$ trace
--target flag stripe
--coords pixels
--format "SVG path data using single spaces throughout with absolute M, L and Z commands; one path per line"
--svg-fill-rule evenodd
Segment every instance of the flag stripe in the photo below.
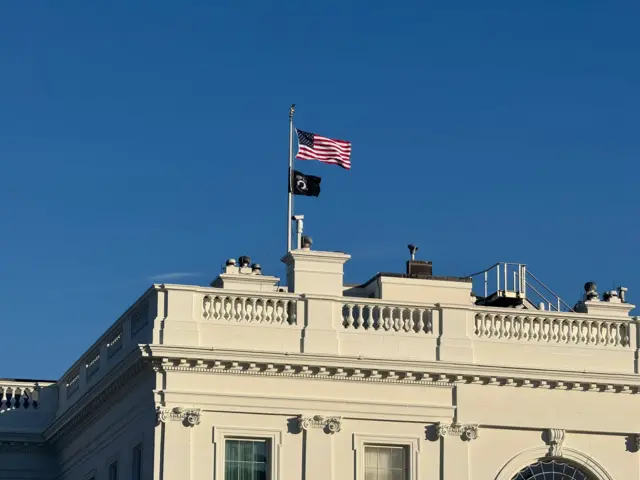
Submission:
M 311 149 L 305 146 L 300 146 L 298 154 L 305 154 L 309 156 L 316 155 L 320 157 L 338 157 L 345 160 L 349 160 L 349 153 L 338 153 L 331 151 L 320 150 L 315 149 Z
M 328 138 L 312 133 L 306 132 L 296 129 L 299 142 L 298 152 L 296 158 L 302 160 L 317 160 L 329 164 L 333 164 L 341 166 L 346 169 L 350 169 L 351 165 L 350 159 L 351 151 L 351 143 L 348 141 Z
M 319 161 L 327 160 L 327 161 L 331 160 L 335 160 L 336 162 L 340 162 L 349 164 L 351 163 L 349 160 L 332 157 L 320 157 L 316 155 L 306 155 L 302 153 L 295 157 L 299 159 L 310 160 L 321 160 Z

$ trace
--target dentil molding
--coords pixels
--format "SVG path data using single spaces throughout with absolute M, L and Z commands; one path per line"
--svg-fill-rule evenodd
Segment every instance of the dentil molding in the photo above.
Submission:
M 327 417 L 320 415 L 309 416 L 299 415 L 298 418 L 298 425 L 301 430 L 308 430 L 311 428 L 322 428 L 327 433 L 331 434 L 339 432 L 341 429 L 342 418 L 333 416 Z
M 498 368 L 494 372 L 485 374 L 465 368 L 455 372 L 450 365 L 444 372 L 434 365 L 427 369 L 421 367 L 416 369 L 392 368 L 341 367 L 333 365 L 313 365 L 295 362 L 293 358 L 286 362 L 260 361 L 256 359 L 248 360 L 215 359 L 205 358 L 186 358 L 182 356 L 170 356 L 163 353 L 160 357 L 151 355 L 154 368 L 163 371 L 195 372 L 223 374 L 311 378 L 319 380 L 410 384 L 417 385 L 429 385 L 440 388 L 450 388 L 459 384 L 468 384 L 515 388 L 527 388 L 619 394 L 640 394 L 640 386 L 635 379 L 631 384 L 628 379 L 618 380 L 615 375 L 605 375 L 600 378 L 583 379 L 581 374 L 574 372 L 565 372 L 566 376 L 563 380 L 540 377 L 535 373 L 538 378 L 527 376 L 514 376 L 513 372 Z
M 185 426 L 192 427 L 200 423 L 201 411 L 200 409 L 179 407 L 168 408 L 157 406 L 156 411 L 158 424 L 165 423 L 168 421 L 181 421 Z
M 478 438 L 479 430 L 478 425 L 473 424 L 465 425 L 454 422 L 455 423 L 441 423 L 443 422 L 437 424 L 437 432 L 439 437 L 443 438 L 449 436 L 457 436 L 466 441 L 471 441 Z

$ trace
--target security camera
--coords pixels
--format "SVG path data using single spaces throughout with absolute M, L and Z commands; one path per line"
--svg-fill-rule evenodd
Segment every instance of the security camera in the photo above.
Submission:
M 304 215 L 295 215 L 290 219 L 297 221 L 302 220 L 304 219 Z

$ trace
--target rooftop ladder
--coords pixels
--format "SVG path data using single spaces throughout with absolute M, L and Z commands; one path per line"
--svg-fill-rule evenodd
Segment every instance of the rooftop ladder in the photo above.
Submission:
M 545 284 L 528 271 L 525 264 L 499 262 L 484 270 L 468 276 L 474 283 L 474 289 L 480 282 L 484 297 L 478 297 L 477 304 L 491 306 L 511 308 L 522 308 L 544 310 L 559 312 L 574 312 L 573 308 L 567 304 Z

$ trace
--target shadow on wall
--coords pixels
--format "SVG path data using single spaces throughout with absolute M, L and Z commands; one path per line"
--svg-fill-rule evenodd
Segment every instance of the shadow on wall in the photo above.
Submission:
M 287 419 L 287 433 L 291 434 L 296 435 L 303 433 L 302 429 L 300 428 L 299 419 L 298 417 L 292 417 Z M 302 448 L 302 458 L 301 471 L 302 473 L 301 480 L 306 480 L 306 437 L 303 437 Z

